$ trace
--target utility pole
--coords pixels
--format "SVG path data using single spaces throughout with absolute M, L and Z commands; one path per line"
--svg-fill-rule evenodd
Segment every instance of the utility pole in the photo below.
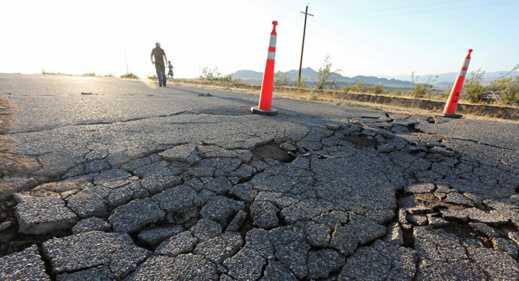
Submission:
M 303 35 L 302 46 L 300 63 L 298 79 L 298 85 L 300 85 L 301 75 L 302 67 L 303 55 L 305 38 L 306 28 L 307 17 L 308 15 L 313 16 L 313 15 L 308 13 L 308 4 L 306 7 L 306 11 L 304 12 L 301 11 L 301 13 L 305 14 L 304 28 Z
M 128 74 L 129 73 L 127 59 L 126 51 L 125 47 L 123 47 L 125 56 L 126 67 L 127 71 L 126 74 Z

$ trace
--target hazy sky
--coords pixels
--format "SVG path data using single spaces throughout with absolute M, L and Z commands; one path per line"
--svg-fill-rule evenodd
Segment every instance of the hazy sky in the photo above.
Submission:
M 303 12 L 307 4 L 313 17 L 308 17 L 303 67 L 319 68 L 328 54 L 335 68 L 341 69 L 343 75 L 394 75 L 414 73 L 418 75 L 451 72 L 458 72 L 469 48 L 474 49 L 469 71 L 481 68 L 487 71 L 509 70 L 519 63 L 519 38 L 516 31 L 519 26 L 519 0 L 460 0 L 456 1 L 436 0 L 365 0 L 320 0 L 310 1 L 288 0 L 208 0 L 126 1 L 104 0 L 75 1 L 39 0 L 14 1 L 2 0 L 0 4 L 0 72 L 42 73 L 40 71 L 81 74 L 90 72 L 119 75 L 126 73 L 125 51 L 130 72 L 143 76 L 155 73 L 149 57 L 156 41 L 160 42 L 168 57 L 175 64 L 175 77 L 188 78 L 199 77 L 201 68 L 216 67 L 225 75 L 241 69 L 264 71 L 273 19 L 278 21 L 277 34 L 276 72 L 299 68 L 304 18 Z

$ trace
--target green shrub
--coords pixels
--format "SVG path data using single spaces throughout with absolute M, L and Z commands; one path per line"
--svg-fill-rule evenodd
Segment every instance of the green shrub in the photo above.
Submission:
M 136 75 L 132 73 L 128 73 L 123 75 L 122 75 L 119 77 L 124 78 L 134 79 L 138 79 L 140 78 Z
M 326 88 L 337 88 L 338 84 L 339 74 L 340 76 L 340 70 L 331 71 L 332 64 L 330 61 L 330 56 L 326 56 L 323 67 L 319 68 L 318 73 L 318 77 L 316 83 L 316 88 L 320 90 Z
M 488 103 L 493 101 L 501 104 L 510 105 L 519 105 L 519 75 L 511 76 L 519 69 L 519 65 L 516 65 L 511 71 L 505 74 L 497 80 L 485 85 L 482 82 L 485 72 L 479 69 L 475 72 L 471 72 L 470 78 L 465 82 L 464 97 L 471 102 L 476 103 L 484 102 Z
M 212 68 L 208 67 L 206 67 L 201 70 L 201 74 L 199 77 L 199 79 L 209 81 L 217 81 L 221 76 L 222 75 L 218 72 L 218 68 L 216 67 Z
M 283 73 L 275 73 L 274 80 L 274 85 L 279 86 L 285 86 L 289 84 L 290 84 L 291 79 L 285 74 Z
M 307 88 L 307 84 L 306 83 L 308 79 L 306 78 L 308 77 L 301 77 L 301 79 L 300 80 L 295 82 L 294 85 L 294 86 L 302 88 Z
M 487 88 L 487 92 L 491 93 L 499 102 L 508 105 L 519 105 L 519 74 L 514 77 L 503 77 L 500 79 L 492 82 Z
M 382 84 L 378 84 L 374 86 L 368 88 L 367 91 L 372 93 L 379 94 L 383 93 L 384 91 L 383 86 Z
M 475 72 L 473 71 L 465 82 L 464 90 L 463 92 L 467 100 L 473 103 L 488 102 L 487 94 L 485 93 L 486 87 L 482 85 L 482 81 L 485 73 L 486 72 L 479 69 Z
M 359 81 L 361 80 L 356 80 L 354 84 L 352 85 L 348 85 L 343 87 L 343 91 L 347 92 L 351 91 L 356 92 L 365 92 L 368 90 L 367 85 L 366 83 L 362 82 Z
M 232 75 L 228 75 L 224 76 L 220 73 L 217 67 L 212 68 L 208 67 L 206 67 L 201 70 L 201 74 L 199 77 L 199 79 L 207 81 L 213 81 L 229 83 L 240 83 L 243 81 L 240 79 L 234 79 L 233 80 Z
M 232 75 L 221 76 L 218 80 L 215 81 L 219 81 L 229 83 L 241 83 L 242 80 L 240 79 L 234 79 L 233 80 Z
M 428 85 L 424 83 L 422 83 L 415 85 L 415 87 L 413 89 L 413 97 L 416 98 L 420 98 L 424 97 L 428 94 L 432 87 L 433 86 Z
M 433 83 L 435 79 L 431 76 L 427 81 L 426 83 L 416 83 L 418 79 L 419 76 L 415 76 L 413 70 L 412 75 L 412 84 L 414 85 L 412 93 L 413 98 L 422 98 L 430 95 L 434 92 L 433 87 L 431 84 Z M 438 76 L 434 77 L 437 78 Z

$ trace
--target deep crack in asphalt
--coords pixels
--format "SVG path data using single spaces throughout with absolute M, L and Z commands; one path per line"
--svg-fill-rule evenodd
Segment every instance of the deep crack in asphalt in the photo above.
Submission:
M 517 263 L 519 252 L 519 205 L 517 172 L 503 163 L 490 166 L 452 148 L 442 140 L 448 137 L 431 134 L 415 127 L 416 122 L 429 122 L 426 117 L 390 114 L 367 114 L 352 120 L 324 122 L 315 117 L 284 115 L 288 122 L 276 124 L 274 133 L 259 129 L 245 132 L 233 129 L 244 124 L 235 116 L 210 112 L 193 114 L 185 111 L 175 114 L 94 124 L 91 132 L 82 130 L 84 126 L 65 126 L 42 131 L 20 132 L 6 136 L 25 139 L 33 145 L 24 155 L 19 148 L 9 147 L 8 152 L 24 160 L 37 156 L 35 167 L 5 165 L 7 173 L 2 180 L 3 196 L 0 202 L 0 278 L 48 278 L 52 280 L 106 278 L 121 280 L 198 279 L 209 280 L 362 280 L 501 279 L 519 279 Z M 37 138 L 66 131 L 77 143 L 63 145 L 61 154 L 52 150 L 36 153 L 42 145 Z M 181 126 L 197 123 L 207 133 L 216 123 L 225 126 L 224 121 L 233 123 L 225 131 L 197 139 L 178 131 Z M 174 138 L 159 134 L 149 138 L 148 134 L 177 125 Z M 473 145 L 488 145 L 474 140 Z M 260 119 L 257 124 L 272 121 Z M 134 132 L 130 138 L 123 132 Z

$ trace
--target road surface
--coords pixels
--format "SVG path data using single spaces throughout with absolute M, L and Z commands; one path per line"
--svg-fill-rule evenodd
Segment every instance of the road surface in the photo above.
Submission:
M 274 117 L 251 114 L 250 108 L 258 104 L 258 94 L 172 85 L 164 89 L 143 81 L 59 76 L 0 74 L 0 93 L 16 112 L 1 115 L 0 150 L 0 280 L 215 280 L 519 280 L 519 194 L 519 123 L 490 120 L 456 119 L 420 115 L 399 114 L 361 107 L 339 106 L 276 98 L 272 104 L 280 113 Z

